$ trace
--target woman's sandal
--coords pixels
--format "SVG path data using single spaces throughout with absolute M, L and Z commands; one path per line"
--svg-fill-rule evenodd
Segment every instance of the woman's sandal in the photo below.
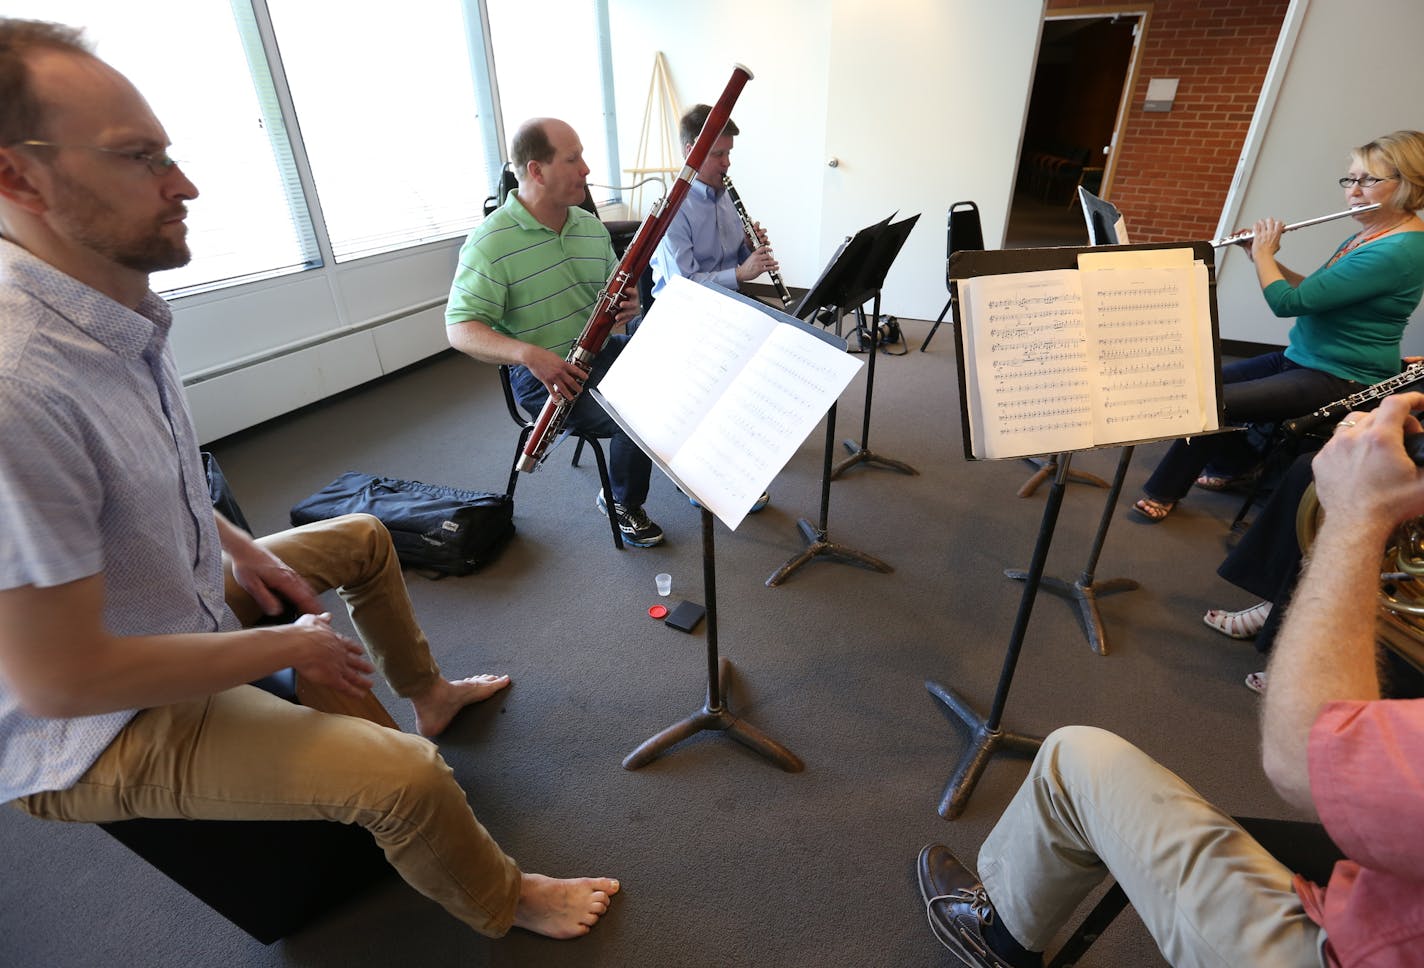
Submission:
M 1252 485 L 1260 475 L 1260 466 L 1239 475 L 1231 476 L 1215 473 L 1209 470 L 1203 472 L 1195 479 L 1195 486 L 1210 491 L 1223 491 L 1235 488 L 1243 488 Z
M 1207 473 L 1203 473 L 1195 479 L 1195 487 L 1211 491 L 1225 491 L 1235 483 L 1237 478 Z
M 1156 523 L 1165 519 L 1174 507 L 1176 502 L 1163 502 L 1144 496 L 1134 503 L 1132 509 L 1150 522 Z
M 1267 675 L 1265 671 L 1251 673 L 1246 676 L 1244 681 L 1246 686 L 1254 692 L 1258 694 L 1263 694 L 1266 688 L 1267 682 Z
M 1206 625 L 1231 638 L 1241 640 L 1254 638 L 1261 630 L 1269 617 L 1272 606 L 1271 602 L 1263 601 L 1245 609 L 1234 611 L 1211 609 L 1204 614 L 1203 621 Z

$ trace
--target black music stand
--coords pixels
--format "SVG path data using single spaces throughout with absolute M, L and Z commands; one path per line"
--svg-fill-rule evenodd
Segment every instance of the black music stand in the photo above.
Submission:
M 643 742 L 621 762 L 626 770 L 635 770 L 647 764 L 669 748 L 700 732 L 717 731 L 724 733 L 787 772 L 800 772 L 805 766 L 797 756 L 755 727 L 733 714 L 728 704 L 727 695 L 731 666 L 729 660 L 719 657 L 715 570 L 715 555 L 712 512 L 702 503 L 701 510 L 702 559 L 706 608 L 707 670 L 708 682 L 704 704 L 688 716 L 665 728 Z
M 701 523 L 702 561 L 706 615 L 707 665 L 708 681 L 705 700 L 701 708 L 644 741 L 622 761 L 623 768 L 631 771 L 646 765 L 666 750 L 699 732 L 708 731 L 723 732 L 788 772 L 800 772 L 805 766 L 799 758 L 761 731 L 732 713 L 726 700 L 731 669 L 730 661 L 719 655 L 713 514 L 708 505 L 690 486 L 676 476 L 666 464 L 637 434 L 611 403 L 595 388 L 589 391 L 603 408 L 663 472 L 685 493 L 695 501 L 700 509 Z
M 832 469 L 831 478 L 835 479 L 851 468 L 863 463 L 879 466 L 910 475 L 918 475 L 918 471 L 909 464 L 878 455 L 868 449 L 876 362 L 879 346 L 880 297 L 886 274 L 920 216 L 916 215 L 880 229 L 874 236 L 869 253 L 859 266 L 860 271 L 850 283 L 842 302 L 835 304 L 841 307 L 854 306 L 858 326 L 865 327 L 864 304 L 873 300 L 873 309 L 868 329 L 871 339 L 866 384 L 861 443 L 842 441 L 851 455 Z
M 1056 457 L 1056 471 L 1046 504 L 1005 657 L 988 717 L 981 717 L 961 696 L 935 681 L 925 680 L 926 690 L 970 730 L 970 742 L 939 798 L 938 813 L 947 820 L 959 817 L 990 758 L 1000 750 L 1031 755 L 1042 742 L 1036 737 L 1002 730 L 1003 714 L 1032 610 L 1043 579 L 1043 570 L 1059 515 L 1070 469 L 1071 452 L 1063 452 Z M 951 278 L 1075 267 L 1079 248 L 1066 248 L 957 253 L 951 260 Z M 961 339 L 958 371 L 962 409 L 963 437 L 966 457 L 973 460 L 966 371 L 973 364 L 964 351 L 965 328 L 961 318 L 961 300 L 954 300 L 955 328 Z M 1215 367 L 1215 397 L 1218 421 L 1222 418 L 1217 309 L 1213 290 L 1208 293 Z M 1192 243 L 1194 256 L 1208 267 L 1209 281 L 1214 279 L 1213 250 L 1209 243 Z M 1188 247 L 1177 243 L 1117 247 L 1134 250 Z M 1119 462 L 1118 489 L 1130 454 Z M 1095 567 L 1099 547 L 1095 546 L 1088 569 Z M 1093 585 L 1090 574 L 1085 585 Z
M 742 472 L 739 482 L 752 492 L 728 491 L 726 497 L 703 493 L 676 473 L 629 421 L 646 415 L 620 412 L 604 393 L 613 392 L 619 382 L 647 389 L 646 377 L 630 379 L 618 369 L 632 359 L 632 351 L 626 351 L 597 387 L 589 391 L 605 411 L 670 479 L 699 506 L 701 515 L 702 558 L 707 629 L 707 689 L 702 707 L 646 740 L 622 761 L 626 770 L 638 769 L 674 745 L 702 731 L 721 731 L 790 773 L 803 769 L 802 761 L 770 737 L 732 713 L 726 700 L 731 666 L 719 653 L 713 510 L 735 526 L 766 482 L 782 468 L 770 466 L 775 459 L 786 459 L 814 425 L 824 401 L 843 391 L 853 377 L 853 366 L 844 358 L 845 342 L 743 295 L 704 285 L 701 289 L 720 291 L 728 300 L 755 307 L 777 323 L 773 330 L 786 325 L 802 331 L 812 347 L 818 340 L 829 345 L 814 350 L 844 369 L 812 390 L 800 390 L 809 396 L 799 402 L 793 414 L 783 416 L 781 448 L 765 453 Z M 674 280 L 673 286 L 687 286 L 688 294 L 678 291 L 660 299 L 645 324 L 645 328 L 639 348 L 646 355 L 662 350 L 696 352 L 698 332 L 683 336 L 681 342 L 649 342 L 647 338 L 673 332 L 682 321 L 666 320 L 657 315 L 673 312 L 673 296 L 683 298 L 700 287 L 683 280 Z M 653 420 L 646 420 L 650 435 L 666 431 Z M 732 493 L 745 498 L 746 506 L 734 507 Z M 648 398 L 631 394 L 621 399 L 642 401 Z M 711 444 L 713 450 L 728 443 L 720 438 Z M 730 435 L 723 424 L 716 424 L 722 436 Z M 766 388 L 755 385 L 752 395 Z M 695 459 L 688 466 L 700 466 Z
M 1071 583 L 1063 579 L 1052 577 L 1041 578 L 1041 587 L 1076 603 L 1080 620 L 1092 650 L 1099 655 L 1106 655 L 1108 650 L 1102 620 L 1097 605 L 1097 596 L 1123 591 L 1137 590 L 1140 586 L 1137 581 L 1126 578 L 1118 578 L 1101 581 L 1095 581 L 1095 570 L 1134 449 L 1131 445 L 1121 449 L 1116 471 L 1105 502 L 1088 560 L 1077 580 Z M 1028 581 L 1030 572 L 1018 569 L 1005 569 L 1004 575 L 1013 580 Z
M 1140 585 L 1135 580 L 1124 578 L 1096 581 L 1095 570 L 1134 450 L 1132 446 L 1122 448 L 1111 486 L 1090 475 L 1092 482 L 1109 488 L 1087 563 L 1075 582 L 1053 577 L 1042 578 L 1042 588 L 1076 603 L 1079 618 L 1092 650 L 1099 655 L 1106 655 L 1108 650 L 1101 615 L 1097 606 L 1097 596 L 1138 589 Z M 1114 206 L 1079 186 L 1080 201 L 1087 224 L 1090 244 L 1094 246 L 1116 245 L 1124 241 L 1119 230 L 1125 234 L 1122 217 Z M 1018 569 L 1005 569 L 1005 576 L 1013 580 L 1027 580 L 1028 572 Z M 1032 479 L 1019 490 L 1020 497 L 1030 496 L 1037 482 Z M 1051 465 L 1043 470 L 1051 472 Z
M 828 524 L 837 406 L 832 404 L 826 416 L 826 431 L 818 524 L 814 525 L 804 518 L 798 519 L 797 527 L 804 544 L 803 550 L 780 566 L 764 583 L 769 587 L 775 587 L 803 565 L 818 558 L 860 566 L 883 573 L 893 572 L 890 565 L 868 554 L 829 540 Z M 798 319 L 807 319 L 824 307 L 835 307 L 837 326 L 852 292 L 856 291 L 862 262 L 870 258 L 876 237 L 889 227 L 890 216 L 882 221 L 862 229 L 840 245 L 823 271 L 792 312 Z

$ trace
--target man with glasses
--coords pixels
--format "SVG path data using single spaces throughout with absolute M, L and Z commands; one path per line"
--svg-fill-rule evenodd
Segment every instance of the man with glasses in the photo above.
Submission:
M 364 696 L 374 668 L 359 645 L 335 631 L 307 579 L 322 588 L 340 587 L 371 653 L 396 692 L 412 701 L 421 734 L 440 734 L 461 709 L 506 687 L 507 676 L 444 680 L 412 613 L 389 536 L 374 518 L 354 516 L 256 541 L 212 512 L 193 428 L 168 342 L 172 311 L 149 287 L 149 274 L 187 263 L 186 206 L 199 192 L 168 154 L 168 136 L 136 88 L 88 50 L 79 31 L 54 24 L 0 18 L 0 534 L 0 799 L 43 819 L 102 822 L 137 817 L 212 819 L 324 819 L 364 825 L 406 881 L 483 934 L 500 935 L 515 925 L 555 937 L 581 936 L 599 918 L 619 884 L 608 878 L 555 879 L 521 872 L 476 820 L 459 785 L 430 741 L 353 717 L 323 715 L 244 684 L 289 666 L 310 683 Z M 303 615 L 293 623 L 243 629 L 240 622 L 279 612 L 285 602 Z
M 1351 413 L 1314 462 L 1318 495 L 1327 512 L 1271 659 L 1262 720 L 1263 769 L 1285 801 L 1319 818 L 1344 855 L 1324 887 L 1293 874 L 1232 821 L 1178 778 L 1122 739 L 1095 728 L 1072 727 L 1053 732 L 1039 751 L 1028 777 L 978 853 L 979 881 L 942 845 L 929 845 L 919 854 L 918 875 L 931 929 L 965 966 L 1039 968 L 1045 946 L 1105 875 L 1116 877 L 1171 965 L 1293 966 L 1414 965 L 1424 950 L 1424 803 L 1424 700 L 1381 700 L 1374 632 L 1382 551 L 1396 524 L 1424 514 L 1424 472 L 1405 454 L 1403 436 L 1422 429 L 1410 412 L 1424 408 L 1424 393 L 1390 396 L 1372 413 Z
M 521 125 L 511 142 L 511 162 L 519 184 L 502 205 L 471 232 L 461 249 L 446 311 L 447 336 L 453 348 L 484 362 L 511 366 L 511 385 L 522 408 L 537 415 L 550 397 L 572 399 L 597 382 L 617 357 L 629 336 L 615 333 L 596 357 L 588 376 L 565 359 L 584 329 L 602 287 L 617 264 L 608 232 L 599 219 L 578 206 L 586 194 L 587 167 L 577 132 L 565 122 L 551 118 L 534 118 Z M 602 513 L 614 515 L 625 543 L 646 548 L 662 543 L 665 533 L 644 511 L 653 463 L 590 396 L 577 400 L 568 417 L 569 427 L 610 438 L 608 467 L 612 495 L 597 494 L 594 504 Z M 637 299 L 629 299 L 615 312 L 618 325 L 625 325 L 637 315 Z

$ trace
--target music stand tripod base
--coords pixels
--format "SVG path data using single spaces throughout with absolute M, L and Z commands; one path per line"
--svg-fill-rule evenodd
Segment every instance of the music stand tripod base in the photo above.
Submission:
M 1040 587 L 1076 603 L 1081 625 L 1094 653 L 1103 656 L 1108 654 L 1103 622 L 1097 604 L 1097 597 L 1123 591 L 1137 590 L 1141 586 L 1136 580 L 1119 578 L 1098 582 L 1084 582 L 1081 577 L 1072 584 L 1056 577 L 1046 576 L 1041 578 Z M 1004 576 L 1017 581 L 1025 581 L 1028 576 L 1027 570 L 1005 569 Z
M 869 328 L 872 336 L 872 346 L 869 352 L 861 442 L 846 439 L 842 442 L 852 456 L 837 464 L 830 472 L 830 479 L 835 480 L 843 473 L 853 467 L 863 463 L 881 467 L 916 477 L 919 472 L 907 463 L 878 455 L 868 449 L 876 360 L 879 354 L 879 327 L 880 293 L 877 287 L 873 295 L 873 309 Z M 859 327 L 865 327 L 863 302 L 854 309 Z
M 726 695 L 730 672 L 730 662 L 722 657 L 718 665 L 719 686 L 716 695 L 716 706 L 712 705 L 711 698 L 701 708 L 682 720 L 664 729 L 641 744 L 622 761 L 625 770 L 635 770 L 647 764 L 669 748 L 700 732 L 707 731 L 721 731 L 787 772 L 801 772 L 805 766 L 797 756 L 752 725 L 732 714 L 728 706 Z
M 726 701 L 731 667 L 727 659 L 719 655 L 713 516 L 704 503 L 700 511 L 703 553 L 704 591 L 706 597 L 706 654 L 707 682 L 704 702 L 701 708 L 646 740 L 623 760 L 623 767 L 630 771 L 642 767 L 676 744 L 700 732 L 709 731 L 723 732 L 788 772 L 799 772 L 805 767 L 800 759 L 756 728 L 732 714 Z
M 827 533 L 804 519 L 798 519 L 797 527 L 806 546 L 802 551 L 784 564 L 765 581 L 766 586 L 775 587 L 801 566 L 818 558 L 824 558 L 840 563 L 857 565 L 883 573 L 893 573 L 893 567 L 869 554 L 826 540 Z
M 1139 589 L 1139 583 L 1132 579 L 1120 578 L 1099 582 L 1095 580 L 1095 573 L 1117 502 L 1121 493 L 1127 469 L 1133 455 L 1134 447 L 1128 446 L 1122 449 L 1112 483 L 1109 490 L 1090 551 L 1087 564 L 1074 583 L 1051 577 L 1041 577 L 1039 586 L 1063 597 L 1077 602 L 1079 617 L 1091 648 L 1097 655 L 1106 655 L 1108 651 L 1101 615 L 1097 606 L 1097 596 Z M 1004 574 L 1012 580 L 1027 581 L 1030 573 L 1024 570 L 1006 569 Z
M 955 820 L 961 815 L 980 777 L 993 755 L 999 750 L 1033 757 L 1043 742 L 1040 738 L 993 728 L 961 698 L 951 690 L 936 682 L 926 680 L 925 687 L 933 697 L 970 729 L 970 742 L 943 791 L 937 811 L 945 820 Z
M 1017 496 L 1021 498 L 1031 497 L 1043 482 L 1053 476 L 1057 467 L 1056 460 L 1050 458 L 1028 457 L 1023 459 L 1038 469 L 1017 491 Z M 1099 476 L 1086 472 L 1070 470 L 1068 480 L 1072 482 L 1088 484 L 1106 489 L 1111 486 Z
M 842 473 L 859 464 L 866 463 L 892 470 L 911 476 L 917 476 L 920 472 L 908 464 L 894 459 L 883 457 L 863 448 L 855 441 L 847 439 L 842 443 L 852 456 L 836 464 L 831 473 L 831 479 L 838 479 Z

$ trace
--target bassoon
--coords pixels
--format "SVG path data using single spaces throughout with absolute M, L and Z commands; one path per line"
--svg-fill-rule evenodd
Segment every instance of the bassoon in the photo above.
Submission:
M 758 232 L 729 176 L 723 175 L 723 184 L 741 222 L 750 247 L 754 250 L 763 244 Z M 791 308 L 792 298 L 778 271 L 770 268 L 768 274 L 779 297 L 787 309 Z
M 753 75 L 746 67 L 737 64 L 724 90 L 713 106 L 672 187 L 647 216 L 596 299 L 591 315 L 565 360 L 588 375 L 597 354 L 602 350 L 615 323 L 615 313 L 626 296 L 637 299 L 637 283 L 715 141 L 721 136 L 741 91 Z M 543 460 L 549 447 L 558 437 L 577 398 L 556 397 L 551 393 L 537 418 L 517 465 L 520 471 L 533 472 Z

